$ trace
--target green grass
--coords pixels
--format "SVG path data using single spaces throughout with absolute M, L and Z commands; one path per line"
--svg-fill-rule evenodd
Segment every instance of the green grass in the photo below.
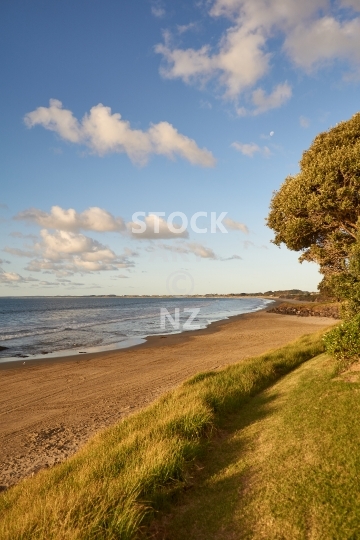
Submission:
M 324 354 L 311 360 L 283 378 L 269 389 L 257 395 L 242 409 L 241 414 L 231 415 L 224 422 L 222 436 L 212 442 L 211 450 L 202 461 L 203 471 L 197 474 L 194 481 L 195 487 L 182 496 L 177 506 L 165 518 L 154 523 L 152 528 L 158 538 L 212 540 L 240 539 L 327 540 L 354 540 L 360 538 L 360 371 L 334 376 L 336 362 Z
M 324 350 L 320 334 L 313 334 L 283 348 L 227 368 L 222 371 L 199 374 L 146 409 L 96 436 L 79 452 L 65 463 L 45 471 L 9 490 L 0 496 L 0 538 L 21 540 L 52 539 L 72 540 L 79 539 L 134 539 L 153 518 L 154 512 L 165 507 L 191 480 L 189 475 L 194 468 L 194 460 L 204 455 L 210 441 L 229 414 L 241 411 L 249 400 L 283 375 Z

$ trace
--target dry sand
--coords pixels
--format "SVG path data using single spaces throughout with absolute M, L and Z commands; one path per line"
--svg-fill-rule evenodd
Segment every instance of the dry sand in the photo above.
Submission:
M 76 451 L 92 434 L 143 407 L 165 392 L 199 371 L 218 369 L 285 344 L 307 333 L 311 333 L 334 324 L 332 319 L 278 315 L 261 311 L 212 324 L 208 329 L 177 335 L 149 338 L 146 344 L 129 349 L 71 357 L 49 361 L 19 362 L 0 365 L 0 484 L 2 489 L 13 484 L 43 468 L 62 461 Z

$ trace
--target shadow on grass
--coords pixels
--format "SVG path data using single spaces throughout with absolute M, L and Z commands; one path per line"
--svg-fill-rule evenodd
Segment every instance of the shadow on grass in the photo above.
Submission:
M 246 434 L 246 428 L 258 422 L 275 413 L 278 408 L 275 404 L 281 394 L 270 395 L 263 393 L 252 398 L 238 413 L 230 414 L 223 420 L 216 437 L 212 440 L 202 461 L 196 465 L 188 486 L 184 492 L 178 496 L 166 513 L 162 513 L 158 518 L 153 521 L 149 529 L 144 530 L 144 537 L 159 540 L 172 540 L 197 539 L 202 540 L 232 538 L 223 534 L 233 520 L 235 510 L 239 505 L 240 498 L 244 496 L 254 481 L 254 473 L 251 468 L 242 457 L 250 453 L 256 441 L 252 437 Z M 251 538 L 245 531 L 241 538 Z M 238 534 L 233 538 L 239 538 Z
M 360 386 L 358 382 L 351 384 L 333 376 L 334 362 L 321 354 L 250 400 L 238 413 L 226 416 L 216 437 L 209 445 L 200 470 L 194 475 L 192 488 L 180 496 L 166 514 L 159 514 L 150 531 L 145 531 L 148 537 L 158 540 L 241 540 L 246 539 L 287 540 L 324 539 L 353 540 L 360 538 L 360 431 L 358 425 L 360 414 Z

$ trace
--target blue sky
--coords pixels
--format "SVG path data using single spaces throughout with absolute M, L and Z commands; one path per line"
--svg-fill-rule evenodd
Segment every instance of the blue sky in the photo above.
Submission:
M 360 72 L 360 1 L 293 0 L 129 1 L 29 1 L 3 0 L 0 10 L 0 52 L 2 79 L 1 98 L 0 287 L 0 295 L 236 293 L 293 288 L 315 290 L 321 278 L 316 265 L 297 262 L 299 254 L 271 245 L 272 232 L 265 226 L 271 196 L 289 174 L 296 174 L 301 155 L 317 134 L 358 112 Z M 145 212 L 147 228 L 144 234 L 132 233 L 134 212 Z M 227 212 L 223 231 L 211 232 L 211 213 Z M 182 219 L 175 217 L 172 231 L 167 222 L 170 213 L 181 212 L 190 224 L 182 234 L 175 230 Z M 209 231 L 199 234 L 190 225 L 192 215 L 203 212 L 196 225 Z M 150 215 L 162 211 L 158 219 Z

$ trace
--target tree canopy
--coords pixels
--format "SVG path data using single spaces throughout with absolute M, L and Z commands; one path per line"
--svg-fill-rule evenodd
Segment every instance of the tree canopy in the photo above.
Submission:
M 308 150 L 304 152 L 300 164 L 300 172 L 293 176 L 289 176 L 272 198 L 267 224 L 275 233 L 274 243 L 280 246 L 283 242 L 289 249 L 302 252 L 300 261 L 312 261 L 320 264 L 320 272 L 325 276 L 321 286 L 336 288 L 336 283 L 344 283 L 344 279 L 360 281 L 360 113 L 356 113 L 350 120 L 342 122 L 329 130 L 317 136 Z

